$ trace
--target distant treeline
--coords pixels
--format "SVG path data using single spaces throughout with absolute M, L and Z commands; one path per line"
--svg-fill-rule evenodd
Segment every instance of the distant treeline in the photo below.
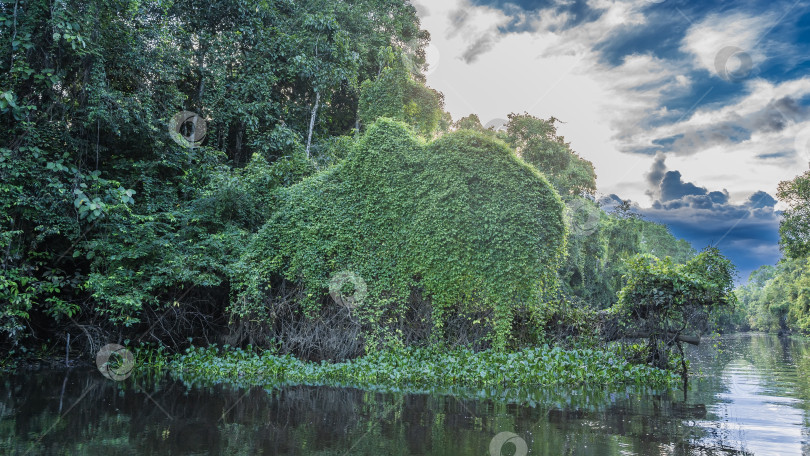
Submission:
M 739 326 L 756 330 L 785 333 L 789 332 L 810 333 L 810 170 L 792 180 L 781 182 L 778 189 L 778 198 L 788 206 L 784 213 L 780 227 L 780 243 L 784 257 L 776 266 L 766 265 L 751 273 L 748 283 L 736 290 L 741 306 L 738 321 Z

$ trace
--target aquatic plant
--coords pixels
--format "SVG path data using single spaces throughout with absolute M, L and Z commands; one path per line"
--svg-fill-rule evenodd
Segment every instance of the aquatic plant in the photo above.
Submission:
M 667 387 L 675 385 L 679 378 L 675 373 L 640 364 L 632 364 L 614 350 L 581 348 L 566 350 L 556 346 L 545 345 L 509 352 L 490 350 L 475 352 L 464 349 L 442 351 L 436 348 L 391 348 L 374 352 L 363 357 L 339 363 L 302 361 L 290 355 L 279 355 L 269 351 L 260 352 L 224 346 L 192 347 L 171 361 L 170 367 L 174 375 L 192 383 L 231 383 L 239 385 L 312 384 L 351 386 L 364 388 L 391 387 L 407 389 L 461 387 L 513 388 L 534 385 L 565 385 L 569 387 L 629 385 Z

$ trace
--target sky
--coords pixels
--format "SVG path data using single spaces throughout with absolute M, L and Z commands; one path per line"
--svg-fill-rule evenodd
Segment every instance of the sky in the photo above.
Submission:
M 475 112 L 484 124 L 501 124 L 511 112 L 561 119 L 558 130 L 580 156 L 594 163 L 600 199 L 630 199 L 644 218 L 667 224 L 675 235 L 689 240 L 696 249 L 715 245 L 738 266 L 741 282 L 758 266 L 776 263 L 781 256 L 778 244 L 779 213 L 785 206 L 776 199 L 777 185 L 808 170 L 810 153 L 810 0 L 762 1 L 612 0 L 412 0 L 423 26 L 429 33 L 427 84 L 445 94 L 445 107 L 456 120 Z

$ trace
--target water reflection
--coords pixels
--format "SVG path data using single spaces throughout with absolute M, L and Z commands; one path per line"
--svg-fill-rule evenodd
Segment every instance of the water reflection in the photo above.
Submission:
M 729 391 L 716 394 L 721 401 L 712 407 L 712 412 L 716 417 L 714 422 L 702 422 L 703 426 L 716 428 L 718 434 L 722 434 L 730 446 L 737 448 L 744 448 L 754 454 L 761 455 L 802 455 L 802 449 L 804 413 L 801 409 L 802 401 L 791 396 L 792 390 L 779 388 L 773 383 L 769 383 L 755 366 L 743 358 L 738 358 L 728 363 L 723 372 L 723 379 Z M 781 371 L 782 375 L 790 375 L 789 368 Z M 766 385 L 770 385 L 768 392 Z
M 232 389 L 219 385 L 192 385 L 167 377 L 150 380 L 134 376 L 122 382 L 109 381 L 96 370 L 30 373 L 0 377 L 0 454 L 265 454 L 320 455 L 357 454 L 488 455 L 492 438 L 502 432 L 514 433 L 525 443 L 530 455 L 675 455 L 800 454 L 806 452 L 809 380 L 800 373 L 810 368 L 810 348 L 807 343 L 760 335 L 728 338 L 715 344 L 705 344 L 689 353 L 693 369 L 700 372 L 684 402 L 682 392 L 589 389 L 576 391 L 536 389 L 497 394 L 492 391 L 456 391 L 455 395 L 360 391 L 352 388 L 297 386 Z M 506 442 L 502 455 L 523 447 Z

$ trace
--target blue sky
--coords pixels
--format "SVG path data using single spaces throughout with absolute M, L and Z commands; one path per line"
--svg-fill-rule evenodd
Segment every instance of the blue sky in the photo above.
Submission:
M 596 166 L 600 197 L 631 199 L 646 218 L 667 224 L 676 235 L 688 239 L 697 249 L 715 244 L 736 263 L 744 280 L 755 267 L 779 261 L 778 226 L 781 204 L 775 199 L 777 184 L 804 172 L 810 160 L 810 1 L 562 0 L 531 1 L 525 0 L 413 0 L 423 24 L 433 37 L 427 51 L 429 64 L 428 84 L 444 93 L 447 108 L 455 119 L 476 112 L 484 123 L 505 118 L 511 112 L 526 112 L 544 118 L 554 116 L 565 122 L 558 129 L 577 152 Z

